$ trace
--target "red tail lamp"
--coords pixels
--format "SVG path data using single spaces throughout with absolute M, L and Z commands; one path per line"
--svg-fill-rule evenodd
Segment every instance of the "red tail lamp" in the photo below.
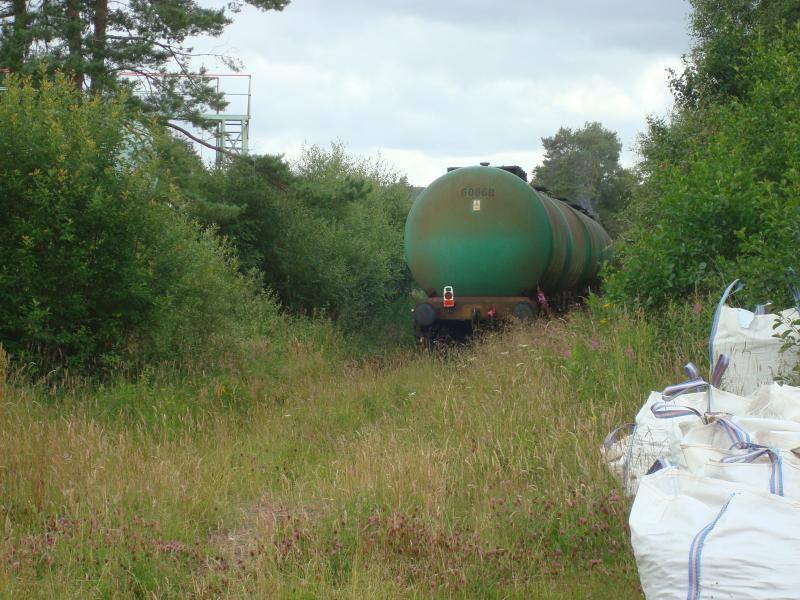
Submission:
M 451 308 L 455 306 L 455 302 L 454 298 L 453 287 L 451 286 L 445 286 L 443 293 L 443 306 L 446 308 Z

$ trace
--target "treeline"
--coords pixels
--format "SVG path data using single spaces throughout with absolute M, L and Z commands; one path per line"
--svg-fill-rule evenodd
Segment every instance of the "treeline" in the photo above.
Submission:
M 636 302 L 655 309 L 696 292 L 719 291 L 727 282 L 740 277 L 748 286 L 737 297 L 750 305 L 769 300 L 784 306 L 793 301 L 785 281 L 790 268 L 799 269 L 800 219 L 800 4 L 789 0 L 692 0 L 690 31 L 693 42 L 682 73 L 672 74 L 671 85 L 675 100 L 674 109 L 667 119 L 652 118 L 640 145 L 639 181 L 624 219 L 624 233 L 616 240 L 617 263 L 606 272 L 605 292 L 618 302 Z
M 351 158 L 341 146 L 308 148 L 296 166 L 272 155 L 235 158 L 221 168 L 207 169 L 187 145 L 166 134 L 162 126 L 131 106 L 126 95 L 86 95 L 68 76 L 41 77 L 7 76 L 0 99 L 0 342 L 13 357 L 36 371 L 63 366 L 86 371 L 130 367 L 161 361 L 201 362 L 223 354 L 241 340 L 270 334 L 285 321 L 280 312 L 328 314 L 346 329 L 366 331 L 404 300 L 411 283 L 402 256 L 402 226 L 412 195 L 406 180 L 377 161 Z
M 166 133 L 170 118 L 198 120 L 201 108 L 222 105 L 205 80 L 152 76 L 155 93 L 145 102 L 130 94 L 123 69 L 166 73 L 171 60 L 184 69 L 191 55 L 182 44 L 193 35 L 220 33 L 231 19 L 224 10 L 204 9 L 191 0 L 169 0 L 156 4 L 125 4 L 107 13 L 104 0 L 57 2 L 35 5 L 0 0 L 0 67 L 12 72 L 3 76 L 0 109 L 0 343 L 18 361 L 39 370 L 62 366 L 91 371 L 169 361 L 203 361 L 244 339 L 272 335 L 285 321 L 281 313 L 327 315 L 346 331 L 375 331 L 403 307 L 412 285 L 402 254 L 403 223 L 414 193 L 403 177 L 380 162 L 349 157 L 342 147 L 308 148 L 296 165 L 276 156 L 241 157 L 208 169 L 188 145 Z M 535 181 L 567 197 L 593 197 L 615 235 L 616 259 L 605 271 L 604 291 L 613 301 L 656 309 L 697 292 L 716 291 L 737 276 L 747 282 L 743 302 L 791 302 L 785 275 L 798 266 L 800 231 L 800 8 L 787 0 L 692 0 L 691 47 L 682 73 L 672 74 L 675 108 L 666 119 L 651 118 L 640 145 L 641 161 L 633 172 L 620 167 L 618 136 L 595 122 L 545 138 L 546 161 L 534 171 Z M 285 0 L 247 0 L 265 10 L 284 8 Z

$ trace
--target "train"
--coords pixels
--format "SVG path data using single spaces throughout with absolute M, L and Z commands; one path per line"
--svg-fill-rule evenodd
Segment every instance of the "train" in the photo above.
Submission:
M 525 171 L 520 166 L 492 166 L 482 163 L 476 166 L 452 167 L 417 196 L 406 219 L 404 243 L 405 257 L 413 278 L 426 295 L 413 309 L 414 330 L 421 339 L 442 330 L 472 330 L 477 324 L 514 319 L 528 320 L 551 305 L 580 295 L 596 282 L 602 264 L 611 258 L 611 238 L 586 207 L 554 197 L 528 183 Z

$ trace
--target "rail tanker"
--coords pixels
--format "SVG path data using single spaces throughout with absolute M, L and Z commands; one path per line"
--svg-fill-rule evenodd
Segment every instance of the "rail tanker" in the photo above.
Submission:
M 417 334 L 424 337 L 444 328 L 466 328 L 483 321 L 533 318 L 546 298 L 557 299 L 579 294 L 596 281 L 601 264 L 610 257 L 610 238 L 600 224 L 584 211 L 528 185 L 526 173 L 518 166 L 493 167 L 482 163 L 477 166 L 450 169 L 421 193 L 413 203 L 405 226 L 405 256 L 413 277 L 428 297 L 416 305 L 413 314 Z

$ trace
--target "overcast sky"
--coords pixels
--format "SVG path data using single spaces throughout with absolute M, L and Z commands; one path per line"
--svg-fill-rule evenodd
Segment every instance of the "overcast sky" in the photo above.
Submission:
M 476 0 L 295 0 L 281 13 L 244 9 L 221 37 L 195 44 L 196 48 L 236 56 L 253 78 L 251 152 L 284 154 L 294 159 L 306 143 L 326 146 L 332 141 L 343 141 L 353 154 L 380 155 L 420 187 L 428 184 L 449 166 L 475 164 L 486 159 L 496 164 L 520 164 L 528 173 L 542 158 L 541 137 L 553 135 L 561 126 L 580 127 L 587 121 L 597 121 L 618 133 L 623 144 L 623 164 L 634 164 L 636 135 L 644 129 L 646 114 L 665 114 L 670 104 L 666 69 L 680 67 L 680 56 L 688 50 L 686 27 L 689 4 L 681 0 L 588 0 L 480 2 Z M 208 68 L 219 71 L 219 66 L 207 61 Z

